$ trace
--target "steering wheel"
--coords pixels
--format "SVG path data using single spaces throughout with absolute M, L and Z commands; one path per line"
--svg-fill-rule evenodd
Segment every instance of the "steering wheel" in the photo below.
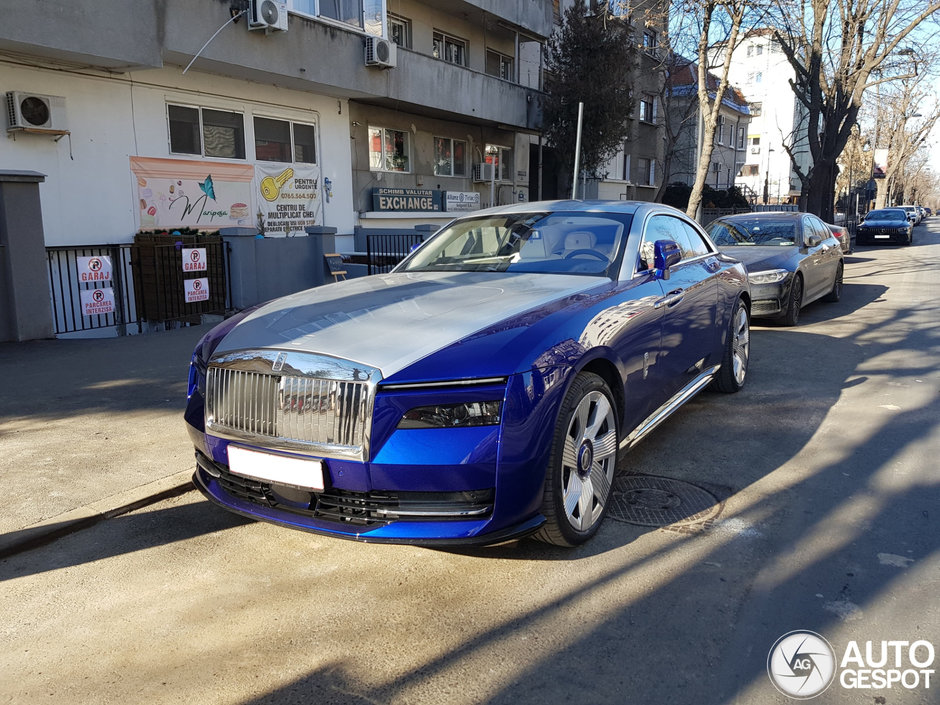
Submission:
M 587 255 L 598 259 L 605 262 L 608 262 L 608 257 L 600 252 L 590 249 L 583 248 L 573 250 L 565 255 L 563 259 L 569 259 L 581 255 Z

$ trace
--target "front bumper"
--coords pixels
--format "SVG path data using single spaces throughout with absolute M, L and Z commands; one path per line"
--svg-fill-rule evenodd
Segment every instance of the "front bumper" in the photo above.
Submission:
M 752 317 L 761 318 L 767 318 L 778 317 L 784 314 L 792 280 L 792 274 L 782 281 L 769 284 L 751 284 L 750 287 L 752 299 L 751 310 Z
M 887 243 L 892 244 L 903 244 L 907 243 L 910 236 L 907 230 L 899 231 L 892 229 L 885 229 L 878 228 L 870 230 L 864 229 L 859 229 L 855 240 L 860 243 L 871 244 Z
M 325 457 L 305 452 L 221 438 L 205 431 L 202 397 L 197 384 L 185 412 L 188 430 L 196 450 L 197 466 L 192 480 L 208 499 L 237 514 L 294 528 L 358 541 L 438 545 L 491 544 L 530 534 L 545 522 L 540 510 L 559 387 L 546 393 L 543 386 L 529 374 L 512 376 L 502 389 L 506 408 L 500 425 L 454 428 L 396 429 L 402 410 L 423 403 L 424 395 L 449 398 L 450 394 L 490 396 L 489 391 L 386 392 L 377 397 L 374 442 L 367 460 Z M 308 491 L 236 476 L 228 470 L 229 444 L 252 450 L 321 461 L 323 469 L 324 491 Z

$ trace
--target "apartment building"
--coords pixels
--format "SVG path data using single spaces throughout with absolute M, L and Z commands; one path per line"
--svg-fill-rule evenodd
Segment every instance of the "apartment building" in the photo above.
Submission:
M 753 202 L 775 204 L 794 203 L 800 198 L 801 184 L 787 148 L 793 153 L 802 171 L 807 174 L 811 161 L 806 140 L 807 117 L 789 85 L 794 73 L 782 50 L 769 29 L 751 31 L 734 53 L 729 72 L 729 80 L 740 88 L 749 103 L 751 118 L 747 136 L 747 156 L 736 181 Z M 718 56 L 721 61 L 723 47 L 718 47 Z
M 667 85 L 671 155 L 666 183 L 680 182 L 690 186 L 694 183 L 702 149 L 702 137 L 704 130 L 704 120 L 698 98 L 698 65 L 688 60 L 675 57 L 671 62 Z M 747 101 L 741 92 L 733 86 L 729 86 L 721 100 L 714 135 L 713 149 L 706 184 L 719 191 L 734 186 L 739 171 L 745 163 L 747 152 L 747 138 L 751 118 Z M 709 71 L 706 75 L 710 110 L 716 99 L 720 79 Z

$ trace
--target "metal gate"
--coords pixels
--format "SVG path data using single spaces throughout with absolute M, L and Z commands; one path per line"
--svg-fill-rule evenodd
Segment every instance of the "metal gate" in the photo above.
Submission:
M 204 314 L 224 315 L 231 307 L 229 252 L 227 244 L 220 240 L 215 242 L 188 244 L 184 247 L 206 248 L 207 269 L 189 272 L 183 269 L 183 246 L 181 242 L 135 244 L 66 246 L 47 247 L 47 262 L 55 333 L 60 334 L 114 327 L 118 335 L 147 332 L 153 325 L 179 323 L 200 323 Z M 79 266 L 79 257 L 109 258 L 111 277 L 107 280 L 83 281 Z M 187 302 L 184 281 L 195 278 L 206 278 L 209 286 L 208 297 L 202 301 Z M 110 288 L 113 294 L 113 305 L 97 306 L 83 305 L 83 293 Z M 93 295 L 85 293 L 86 302 Z

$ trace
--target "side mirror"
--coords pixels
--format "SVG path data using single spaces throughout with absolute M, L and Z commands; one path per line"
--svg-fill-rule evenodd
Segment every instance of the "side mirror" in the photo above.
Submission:
M 669 269 L 673 266 L 681 261 L 682 256 L 679 244 L 672 240 L 657 240 L 654 244 L 654 267 L 656 278 L 669 279 Z
M 822 238 L 817 234 L 813 233 L 805 237 L 804 241 L 806 247 L 816 247 L 822 242 Z

